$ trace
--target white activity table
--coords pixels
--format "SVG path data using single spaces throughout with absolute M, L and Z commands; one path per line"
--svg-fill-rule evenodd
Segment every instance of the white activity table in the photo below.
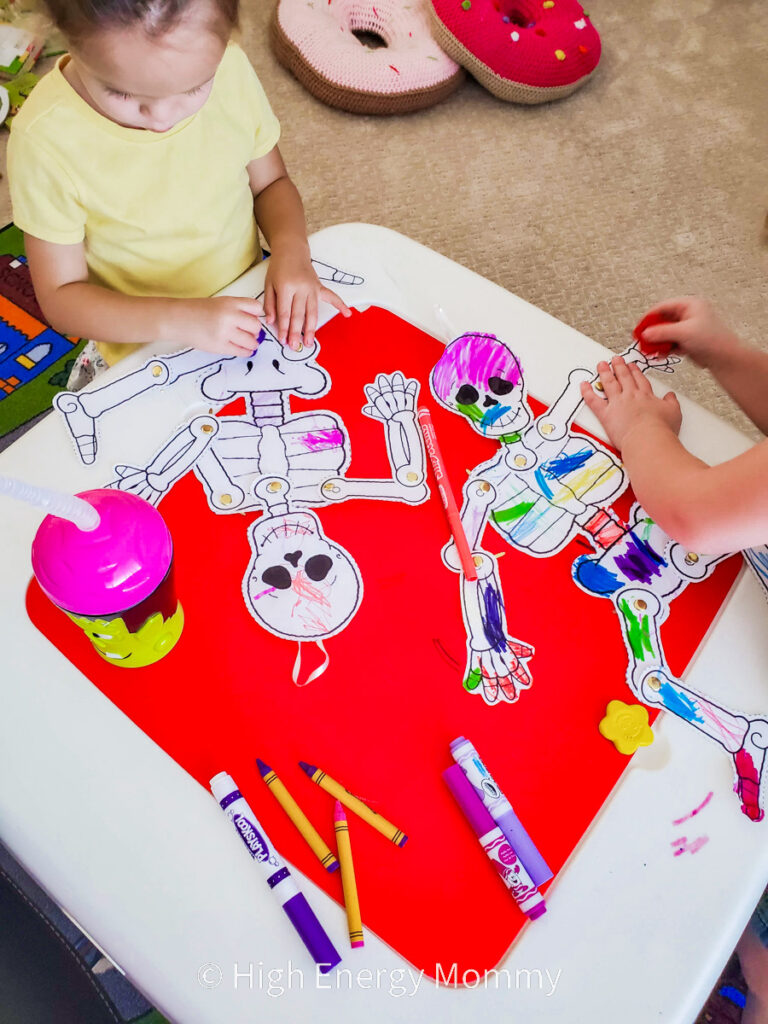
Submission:
M 314 969 L 295 933 L 213 799 L 46 641 L 27 618 L 23 599 L 30 574 L 30 545 L 42 514 L 5 500 L 0 507 L 0 840 L 163 1013 L 178 1024 L 238 1024 L 245 1021 L 351 1024 L 359 1020 L 472 1022 L 496 1016 L 529 1024 L 599 1022 L 692 1024 L 768 880 L 768 820 L 756 826 L 740 813 L 728 758 L 720 748 L 668 713 L 657 721 L 653 746 L 642 749 L 547 895 L 549 913 L 523 931 L 496 975 L 473 990 L 433 985 L 369 932 L 364 950 L 349 952 L 344 911 L 301 875 L 302 887 L 344 958 L 344 971 L 316 980 Z M 475 330 L 513 339 L 532 395 L 548 403 L 557 396 L 572 366 L 591 366 L 608 354 L 602 346 L 472 272 L 392 231 L 350 223 L 322 230 L 311 238 L 313 257 L 365 278 L 362 286 L 337 288 L 350 305 L 382 305 L 445 341 L 445 318 L 458 333 Z M 153 418 L 134 423 L 122 410 L 110 415 L 95 466 L 81 466 L 58 415 L 51 415 L 0 455 L 0 472 L 71 492 L 105 484 L 115 463 L 150 457 L 184 415 L 188 392 L 176 385 L 154 395 Z M 768 611 L 752 575 L 744 573 L 688 676 L 691 687 L 746 711 L 768 711 Z M 706 461 L 718 462 L 748 448 L 748 439 L 684 397 L 683 442 Z M 262 290 L 264 267 L 260 265 L 225 291 L 253 296 Z M 674 857 L 672 842 L 683 835 L 710 839 L 697 853 Z M 671 823 L 696 807 L 711 789 L 715 794 L 703 813 L 677 828 Z M 151 354 L 148 348 L 109 373 L 136 368 Z M 578 422 L 601 435 L 595 420 L 585 410 Z

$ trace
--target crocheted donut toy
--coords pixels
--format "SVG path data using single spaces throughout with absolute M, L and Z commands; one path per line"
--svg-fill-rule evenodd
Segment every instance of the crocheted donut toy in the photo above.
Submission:
M 432 36 L 427 0 L 313 0 L 279 0 L 271 26 L 271 41 L 276 56 L 315 97 L 328 104 L 354 113 L 375 114 L 395 114 L 415 111 L 436 104 L 454 91 L 464 80 L 463 70 L 437 46 Z M 382 45 L 369 49 L 357 36 L 361 33 Z
M 601 51 L 600 37 L 577 0 L 431 0 L 434 34 L 438 42 L 447 53 L 468 70 L 486 88 L 501 99 L 526 104 L 542 103 L 569 95 L 588 79 L 598 64 Z

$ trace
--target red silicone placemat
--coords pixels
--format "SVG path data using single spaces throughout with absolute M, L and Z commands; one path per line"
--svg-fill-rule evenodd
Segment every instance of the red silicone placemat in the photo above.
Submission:
M 255 755 L 271 765 L 333 848 L 332 800 L 299 770 L 298 759 L 318 765 L 410 835 L 402 850 L 350 814 L 350 830 L 364 924 L 426 973 L 490 969 L 498 963 L 526 920 L 503 887 L 441 780 L 450 741 L 462 733 L 475 744 L 551 867 L 559 871 L 628 763 L 596 730 L 609 699 L 634 700 L 624 681 L 627 657 L 611 601 L 585 595 L 571 580 L 571 562 L 590 547 L 576 539 L 558 556 L 540 560 L 514 551 L 493 531 L 486 532 L 487 550 L 506 553 L 499 561 L 510 633 L 537 648 L 529 664 L 535 681 L 515 705 L 487 706 L 479 695 L 464 691 L 465 635 L 460 612 L 458 578 L 443 567 L 439 552 L 448 535 L 437 496 L 417 508 L 391 502 L 355 501 L 319 510 L 326 535 L 352 552 L 366 581 L 362 605 L 343 633 L 327 642 L 331 665 L 322 677 L 300 689 L 290 681 L 296 645 L 264 632 L 246 610 L 240 587 L 250 554 L 246 531 L 253 515 L 216 516 L 209 511 L 198 480 L 189 472 L 159 506 L 174 536 L 178 590 L 187 616 L 184 634 L 174 651 L 155 667 L 122 671 L 102 662 L 78 628 L 52 607 L 34 582 L 27 595 L 30 618 L 86 676 L 204 787 L 216 771 L 230 771 L 281 853 L 341 902 L 340 879 L 323 871 L 257 774 Z M 338 316 L 321 330 L 319 362 L 332 376 L 331 392 L 315 402 L 291 399 L 292 410 L 328 408 L 342 416 L 352 439 L 351 477 L 387 477 L 389 473 L 381 425 L 362 416 L 363 386 L 380 373 L 398 369 L 422 382 L 421 401 L 429 405 L 457 496 L 468 468 L 491 456 L 497 446 L 473 432 L 461 417 L 439 408 L 428 393 L 429 372 L 443 350 L 439 342 L 388 312 L 373 308 L 346 321 Z M 661 633 L 671 670 L 681 676 L 737 576 L 740 558 L 722 563 L 708 580 L 688 587 L 675 601 Z M 625 494 L 614 507 L 625 515 L 632 499 Z

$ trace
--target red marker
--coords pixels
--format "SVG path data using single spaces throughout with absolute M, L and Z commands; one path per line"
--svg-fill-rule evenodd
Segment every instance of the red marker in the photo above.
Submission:
M 426 449 L 431 461 L 440 496 L 444 507 L 449 527 L 453 536 L 464 574 L 469 581 L 477 581 L 477 571 L 461 521 L 460 515 L 447 475 L 443 459 L 438 444 L 433 423 L 428 409 L 422 406 L 417 412 L 419 423 L 424 437 Z
M 677 322 L 677 317 L 668 313 L 653 312 L 646 315 L 636 326 L 633 331 L 633 338 L 638 342 L 640 350 L 644 355 L 650 355 L 667 356 L 676 346 L 673 342 L 654 342 L 643 340 L 642 335 L 646 328 L 663 323 Z

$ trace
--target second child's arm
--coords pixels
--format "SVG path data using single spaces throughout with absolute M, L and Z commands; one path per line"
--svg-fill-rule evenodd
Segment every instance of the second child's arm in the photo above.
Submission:
M 259 316 L 263 311 L 260 303 L 255 299 L 232 297 L 189 299 L 127 296 L 89 282 L 83 242 L 70 245 L 55 244 L 25 233 L 25 247 L 36 296 L 44 315 L 55 329 L 64 334 L 120 344 L 144 343 L 161 340 L 228 355 L 250 355 L 255 347 L 254 337 L 260 332 Z
M 602 424 L 614 445 L 619 449 L 635 495 L 648 514 L 673 538 L 693 551 L 710 555 L 718 555 L 766 543 L 768 539 L 768 440 L 762 441 L 745 453 L 712 468 L 686 450 L 677 436 L 681 421 L 679 403 L 671 392 L 662 399 L 656 397 L 648 381 L 634 364 L 628 366 L 620 356 L 610 363 L 599 363 L 598 370 L 605 398 L 601 398 L 588 384 L 582 384 L 582 393 L 586 404 Z

